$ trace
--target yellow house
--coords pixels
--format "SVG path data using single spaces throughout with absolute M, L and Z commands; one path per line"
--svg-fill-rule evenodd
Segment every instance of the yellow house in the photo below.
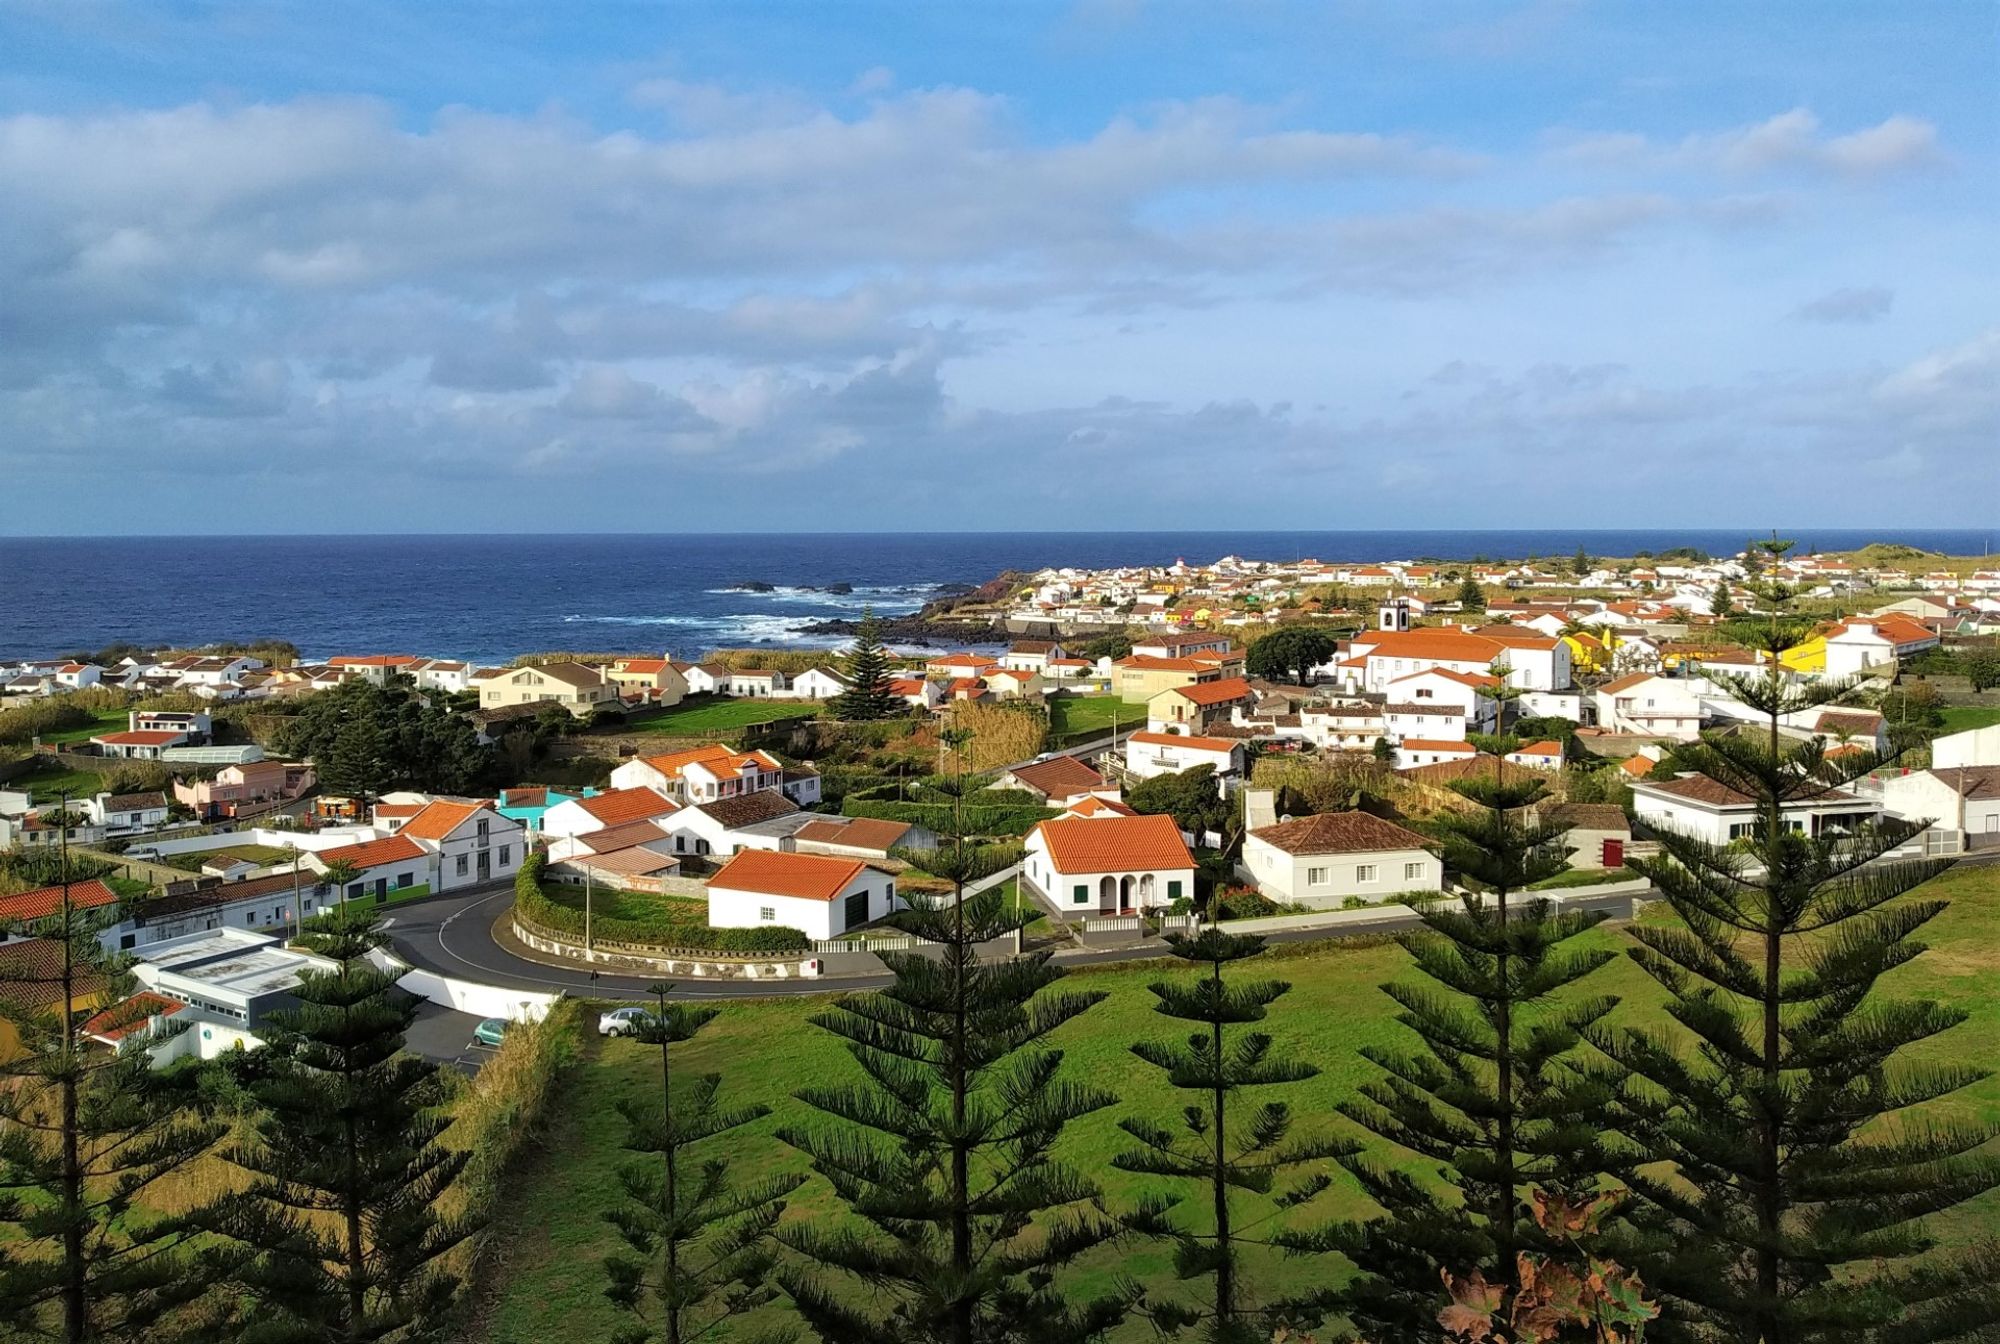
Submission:
M 1791 671 L 1803 673 L 1823 673 L 1826 669 L 1826 635 L 1817 633 L 1809 639 L 1779 654 L 1781 664 Z
M 620 696 L 644 694 L 662 706 L 676 706 L 688 692 L 687 680 L 669 658 L 628 658 L 616 660 L 605 673 L 605 678 Z
M 63 951 L 61 943 L 56 939 L 25 938 L 0 946 L 0 996 L 20 1015 L 59 1019 L 63 1005 L 63 992 L 60 980 Z M 102 975 L 87 970 L 73 977 L 71 1007 L 78 1012 L 96 1009 L 106 1003 L 108 987 Z M 0 1064 L 17 1058 L 24 1052 L 18 1025 L 7 1016 L 0 1015 Z
M 597 707 L 617 702 L 619 692 L 599 668 L 571 662 L 556 662 L 505 670 L 496 676 L 479 682 L 480 708 L 491 709 L 523 704 L 550 703 L 561 705 L 575 717 L 587 718 Z
M 1606 670 L 1611 666 L 1620 641 L 1615 633 L 1606 631 L 1599 635 L 1579 632 L 1560 636 L 1562 642 L 1570 648 L 1573 670 L 1585 673 L 1598 673 Z
M 1163 692 L 1180 687 L 1219 679 L 1222 671 L 1218 665 L 1187 658 L 1169 658 L 1135 655 L 1113 663 L 1113 687 L 1123 700 L 1145 704 Z

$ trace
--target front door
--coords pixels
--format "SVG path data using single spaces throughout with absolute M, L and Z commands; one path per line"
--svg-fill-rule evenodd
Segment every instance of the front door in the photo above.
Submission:
M 849 895 L 845 900 L 843 932 L 859 928 L 868 923 L 869 917 L 869 894 L 866 890 Z
M 491 856 L 489 851 L 482 850 L 477 853 L 477 870 L 478 880 L 483 883 L 491 878 Z

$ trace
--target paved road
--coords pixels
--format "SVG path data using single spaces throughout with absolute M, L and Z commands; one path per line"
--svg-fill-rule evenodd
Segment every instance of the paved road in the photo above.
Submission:
M 472 1033 L 482 1019 L 478 1016 L 428 1002 L 417 1004 L 417 1017 L 405 1035 L 406 1045 L 413 1053 L 458 1069 L 468 1075 L 475 1074 L 494 1050 L 473 1040 Z
M 644 1000 L 647 987 L 662 977 L 599 974 L 522 959 L 496 943 L 491 928 L 508 908 L 514 894 L 510 885 L 429 898 L 396 906 L 386 924 L 398 954 L 413 965 L 448 976 L 499 986 L 610 1000 Z M 841 992 L 885 987 L 889 976 L 842 976 L 821 980 L 699 980 L 677 977 L 675 998 L 741 999 Z M 1417 925 L 1413 916 L 1385 914 L 1377 919 L 1344 923 L 1336 929 L 1294 929 L 1269 933 L 1267 941 L 1280 942 L 1401 932 Z M 1103 964 L 1158 958 L 1157 945 L 1061 952 L 1057 956 L 1064 965 Z M 1621 914 L 1629 909 L 1629 895 L 1575 899 L 1569 907 Z

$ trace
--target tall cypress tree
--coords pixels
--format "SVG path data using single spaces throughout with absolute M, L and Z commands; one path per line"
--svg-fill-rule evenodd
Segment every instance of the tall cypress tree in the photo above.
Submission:
M 97 939 L 108 920 L 73 902 L 66 842 L 60 861 L 60 902 L 27 936 L 0 947 L 0 1016 L 19 1036 L 17 1051 L 0 1066 L 0 1260 L 0 1328 L 34 1340 L 164 1342 L 213 1338 L 228 1309 L 209 1295 L 226 1261 L 213 1247 L 197 1254 L 198 1236 L 213 1212 L 205 1207 L 169 1215 L 146 1202 L 160 1184 L 210 1152 L 224 1129 L 198 1094 L 198 1070 L 187 1065 L 156 1072 L 146 1049 L 104 1050 L 88 1045 L 80 1027 L 96 1004 L 116 1002 L 131 988 L 131 979 Z
M 1114 1102 L 1109 1094 L 1061 1076 L 1062 1052 L 1047 1044 L 1049 1034 L 1105 997 L 1102 992 L 1052 990 L 1063 974 L 1046 952 L 982 962 L 978 946 L 1017 931 L 1026 920 L 992 886 L 969 896 L 966 887 L 1015 861 L 1011 847 L 969 845 L 962 821 L 964 790 L 976 787 L 962 772 L 938 785 L 959 795 L 946 845 L 904 855 L 917 866 L 953 882 L 949 902 L 914 896 L 899 922 L 931 951 L 881 954 L 895 981 L 883 992 L 843 996 L 813 1023 L 844 1039 L 866 1080 L 808 1088 L 799 1098 L 839 1124 L 785 1127 L 779 1137 L 808 1154 L 862 1226 L 790 1223 L 778 1235 L 814 1267 L 780 1270 L 783 1284 L 809 1326 L 833 1344 L 969 1344 L 1028 1339 L 1057 1344 L 1093 1340 L 1124 1315 L 1116 1297 L 1072 1305 L 1051 1286 L 1052 1272 L 1116 1233 L 1116 1226 L 1090 1208 L 1098 1189 L 1050 1153 L 1067 1123 Z M 952 731 L 945 742 L 964 762 L 966 733 Z M 877 1294 L 842 1293 L 866 1285 Z
M 1313 1248 L 1327 1241 L 1324 1229 L 1299 1229 L 1278 1221 L 1325 1190 L 1332 1180 L 1324 1171 L 1305 1172 L 1281 1187 L 1280 1179 L 1356 1150 L 1356 1144 L 1329 1136 L 1291 1140 L 1292 1110 L 1282 1101 L 1268 1101 L 1246 1115 L 1230 1105 L 1241 1089 L 1304 1081 L 1320 1071 L 1302 1059 L 1275 1051 L 1268 1033 L 1228 1031 L 1265 1020 L 1269 1006 L 1291 987 L 1279 979 L 1228 982 L 1223 968 L 1262 952 L 1262 938 L 1227 934 L 1211 927 L 1193 937 L 1171 936 L 1170 955 L 1207 969 L 1191 981 L 1158 981 L 1149 986 L 1160 1014 L 1200 1026 L 1182 1041 L 1143 1041 L 1132 1052 L 1165 1072 L 1172 1087 L 1194 1094 L 1178 1128 L 1127 1116 L 1119 1126 L 1140 1145 L 1112 1157 L 1116 1168 L 1200 1185 L 1206 1207 L 1189 1219 L 1173 1215 L 1183 1196 L 1150 1196 L 1123 1220 L 1130 1231 L 1173 1241 L 1177 1278 L 1211 1280 L 1210 1298 L 1200 1305 L 1138 1297 L 1138 1307 L 1163 1333 L 1174 1334 L 1198 1324 L 1211 1344 L 1263 1344 L 1276 1326 L 1310 1326 L 1324 1316 L 1331 1299 L 1326 1293 L 1258 1302 L 1245 1281 L 1245 1255 L 1257 1248 Z M 1254 1216 L 1240 1218 L 1245 1202 Z
M 1541 819 L 1531 810 L 1546 794 L 1543 783 L 1497 770 L 1453 785 L 1474 806 L 1439 817 L 1446 864 L 1484 887 L 1484 897 L 1419 907 L 1425 929 L 1400 940 L 1429 984 L 1391 982 L 1383 988 L 1401 1007 L 1396 1019 L 1418 1037 L 1415 1050 L 1364 1047 L 1362 1053 L 1386 1073 L 1340 1109 L 1364 1127 L 1436 1165 L 1443 1185 L 1361 1155 L 1344 1161 L 1383 1212 L 1378 1219 L 1346 1230 L 1339 1244 L 1362 1272 L 1346 1292 L 1345 1309 L 1366 1338 L 1402 1341 L 1445 1339 L 1438 1320 L 1441 1274 L 1480 1275 L 1508 1298 L 1519 1290 L 1518 1252 L 1546 1248 L 1528 1203 L 1532 1190 L 1585 1193 L 1617 1162 L 1602 1138 L 1610 1089 L 1575 1057 L 1582 1032 L 1616 1006 L 1613 997 L 1565 992 L 1616 955 L 1574 947 L 1571 940 L 1603 920 L 1602 913 L 1555 910 L 1547 899 L 1523 896 L 1525 887 L 1566 870 L 1565 827 Z
M 718 1102 L 719 1074 L 676 1077 L 671 1048 L 691 1039 L 719 1013 L 719 1008 L 668 1002 L 669 985 L 649 986 L 657 1004 L 634 1032 L 641 1042 L 660 1050 L 660 1095 L 657 1103 L 634 1098 L 619 1103 L 628 1124 L 627 1149 L 645 1156 L 621 1168 L 620 1181 L 630 1203 L 605 1214 L 631 1250 L 607 1256 L 608 1298 L 634 1315 L 634 1321 L 613 1336 L 615 1344 L 685 1344 L 722 1338 L 730 1322 L 773 1300 L 771 1238 L 788 1194 L 805 1181 L 803 1175 L 783 1174 L 747 1185 L 732 1183 L 726 1160 L 712 1155 L 695 1162 L 688 1149 L 770 1114 L 762 1103 L 726 1109 Z
M 472 1222 L 442 1215 L 436 1205 L 470 1157 L 439 1142 L 451 1119 L 440 1110 L 446 1096 L 441 1068 L 402 1050 L 416 1000 L 396 988 L 394 976 L 370 963 L 368 954 L 386 942 L 371 912 L 344 906 L 309 923 L 300 942 L 336 963 L 336 969 L 306 975 L 294 991 L 300 1007 L 272 1015 L 269 1047 L 242 1062 L 250 1092 L 263 1109 L 254 1140 L 235 1145 L 228 1154 L 252 1179 L 226 1229 L 255 1252 L 242 1276 L 259 1309 L 257 1321 L 243 1334 L 244 1344 L 357 1344 L 389 1338 L 420 1339 L 436 1335 L 459 1285 L 437 1262 L 476 1229 Z
M 1843 830 L 1793 822 L 1798 804 L 1841 801 L 1846 785 L 1880 763 L 1865 754 L 1829 759 L 1817 738 L 1788 743 L 1779 727 L 1788 717 L 1840 699 L 1851 689 L 1840 681 L 1791 677 L 1777 658 L 1812 632 L 1787 612 L 1794 593 L 1774 572 L 1790 543 L 1774 539 L 1756 546 L 1758 612 L 1733 626 L 1731 636 L 1766 655 L 1767 671 L 1731 676 L 1710 672 L 1764 720 L 1747 735 L 1709 734 L 1675 752 L 1713 794 L 1754 804 L 1747 835 L 1726 846 L 1663 830 L 1660 858 L 1636 863 L 1666 897 L 1679 922 L 1636 926 L 1633 958 L 1667 989 L 1673 1029 L 1595 1029 L 1592 1040 L 1631 1074 L 1619 1100 L 1619 1124 L 1653 1164 L 1632 1174 L 1643 1241 L 1625 1256 L 1663 1298 L 1660 1340 L 1786 1344 L 1990 1338 L 2000 1317 L 2000 1244 L 1958 1255 L 1941 1251 L 1919 1220 L 2000 1186 L 2000 1159 L 1979 1152 L 1997 1133 L 1993 1124 L 1937 1120 L 1913 1108 L 1961 1089 L 1988 1071 L 1978 1066 L 1898 1056 L 1964 1020 L 1965 1011 L 1879 993 L 1877 978 L 1923 952 L 1915 935 L 1946 906 L 1940 899 L 1903 897 L 1948 864 L 1876 861 L 1923 829 L 1923 822 L 1886 819 Z
M 871 721 L 896 715 L 906 708 L 890 689 L 889 665 L 887 653 L 880 639 L 880 625 L 871 607 L 864 610 L 855 641 L 843 656 L 843 670 L 849 688 L 833 700 L 832 707 L 835 716 L 843 720 Z

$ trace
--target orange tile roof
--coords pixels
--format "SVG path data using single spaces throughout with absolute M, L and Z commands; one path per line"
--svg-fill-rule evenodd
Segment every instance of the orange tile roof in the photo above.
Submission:
M 0 920 L 37 920 L 59 912 L 63 896 L 62 887 L 58 884 L 0 897 Z M 69 896 L 72 907 L 79 909 L 97 908 L 117 902 L 118 898 L 102 881 L 93 879 L 70 884 Z
M 912 827 L 910 823 L 868 818 L 845 820 L 830 818 L 809 822 L 795 833 L 794 840 L 809 842 L 846 845 L 885 852 L 902 842 Z
M 82 1033 L 102 1041 L 116 1043 L 132 1033 L 145 1027 L 153 1016 L 170 1016 L 187 1006 L 183 1002 L 148 991 L 141 991 L 122 1001 L 104 1009 L 85 1020 L 81 1027 Z
M 1655 766 L 1656 762 L 1642 756 L 1633 756 L 1622 761 L 1619 768 L 1626 774 L 1635 778 L 1645 778 Z
M 175 730 L 128 730 L 99 735 L 90 739 L 94 742 L 107 745 L 166 746 L 185 738 L 187 732 Z
M 317 856 L 323 865 L 343 860 L 364 871 L 384 864 L 421 857 L 427 852 L 408 837 L 398 835 L 319 852 Z
M 416 816 L 402 827 L 399 833 L 414 838 L 443 841 L 460 825 L 489 806 L 483 802 L 462 803 L 443 800 L 435 800 L 421 809 Z
M 1171 658 L 1146 655 L 1133 655 L 1115 662 L 1116 667 L 1147 671 L 1211 672 L 1215 669 L 1215 664 L 1191 658 Z
M 415 816 L 425 810 L 428 804 L 394 804 L 378 803 L 373 808 L 374 815 L 379 818 L 407 818 Z
M 1499 640 L 1485 635 L 1453 630 L 1414 630 L 1409 632 L 1379 631 L 1356 637 L 1356 642 L 1369 646 L 1368 657 L 1378 657 L 1468 662 L 1489 664 L 1508 647 Z
M 1067 796 L 1104 786 L 1104 778 L 1099 772 L 1077 757 L 1058 754 L 1045 761 L 1039 761 L 1015 768 L 1008 772 L 1016 781 L 1046 795 Z
M 1069 806 L 1066 814 L 1080 818 L 1097 818 L 1107 816 L 1119 816 L 1130 817 L 1140 815 L 1124 802 L 1106 799 L 1096 795 L 1088 795 Z
M 772 895 L 826 901 L 837 899 L 848 885 L 868 867 L 862 861 L 828 856 L 747 849 L 738 851 L 710 880 L 710 887 Z
M 615 665 L 614 670 L 627 673 L 656 674 L 669 666 L 669 661 L 664 659 L 631 659 L 629 660 L 619 660 Z
M 644 763 L 658 770 L 669 777 L 674 777 L 686 765 L 729 757 L 735 754 L 731 749 L 720 744 L 708 744 L 703 746 L 665 754 L 643 758 Z
M 1560 757 L 1564 752 L 1560 742 L 1553 740 L 1544 740 L 1521 747 L 1515 754 L 1523 755 L 1552 756 Z
M 343 655 L 331 657 L 327 661 L 328 667 L 392 667 L 409 665 L 418 661 L 415 655 Z
M 639 787 L 611 791 L 592 797 L 575 800 L 578 807 L 594 818 L 609 825 L 645 819 L 677 811 L 679 806 L 650 788 Z
M 1131 734 L 1129 740 L 1149 745 L 1171 745 L 1199 751 L 1226 752 L 1241 744 L 1227 739 L 1205 736 L 1180 735 L 1160 732 L 1142 731 Z
M 1400 744 L 1402 748 L 1415 751 L 1446 752 L 1462 753 L 1468 755 L 1476 754 L 1476 748 L 1464 741 L 1406 738 Z
M 1249 698 L 1253 693 L 1246 678 L 1233 677 L 1215 681 L 1174 688 L 1171 692 L 1197 705 L 1212 706 Z
M 1442 677 L 1463 685 L 1483 688 L 1499 685 L 1499 679 L 1491 674 L 1480 674 L 1468 673 L 1446 668 L 1428 668 L 1393 679 L 1392 685 L 1418 677 L 1431 676 Z
M 923 696 L 927 682 L 922 679 L 911 678 L 893 679 L 889 684 L 891 693 L 900 697 Z
M 1609 682 L 1597 689 L 1602 692 L 1616 694 L 1655 678 L 1656 673 L 1642 671 L 1632 673 Z
M 1172 817 L 1162 814 L 1125 817 L 1085 818 L 1061 818 L 1039 823 L 1032 834 L 1042 836 L 1054 870 L 1065 875 L 1142 870 L 1185 870 L 1194 868 L 1194 860 Z

